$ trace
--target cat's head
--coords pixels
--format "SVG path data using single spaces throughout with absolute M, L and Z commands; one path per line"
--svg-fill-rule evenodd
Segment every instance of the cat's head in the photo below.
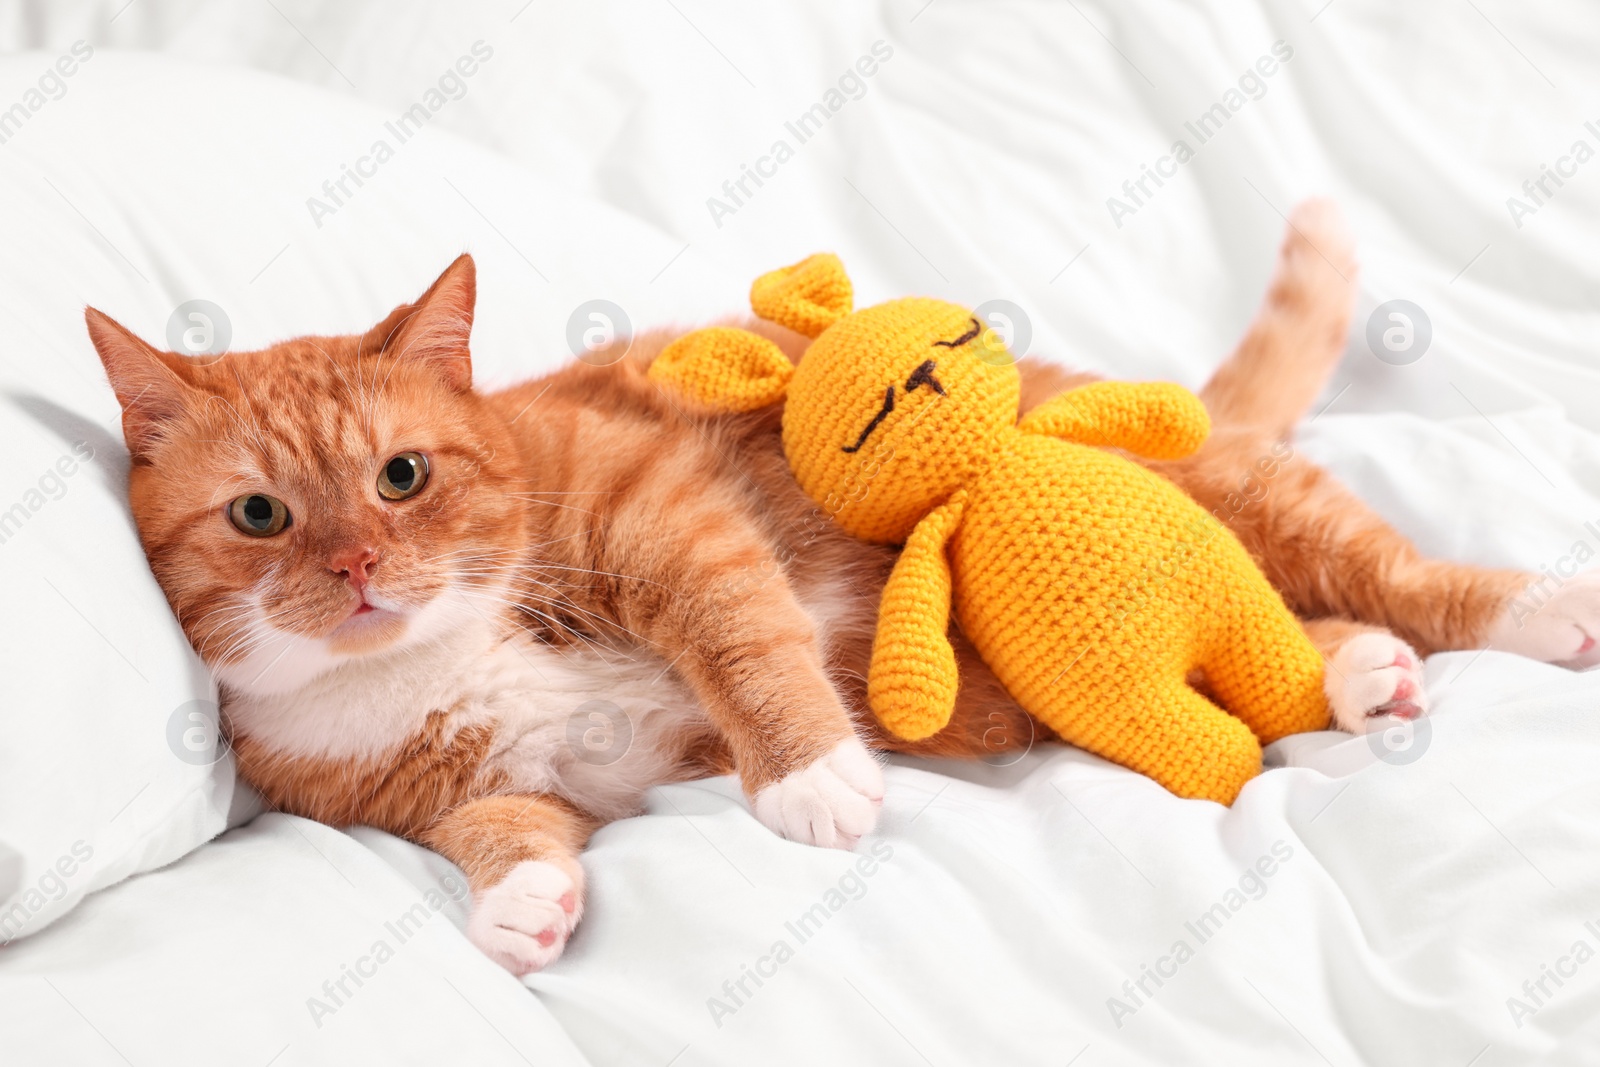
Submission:
M 264 349 L 199 359 L 157 350 L 94 308 L 86 312 L 89 332 L 122 407 L 124 436 L 131 455 L 130 502 L 151 565 L 190 641 L 223 683 L 237 692 L 288 691 L 351 658 L 393 653 L 493 610 L 528 536 L 517 495 L 526 488 L 507 427 L 472 390 L 469 346 L 476 278 L 471 257 L 461 256 L 418 301 L 401 306 L 363 335 L 300 338 Z

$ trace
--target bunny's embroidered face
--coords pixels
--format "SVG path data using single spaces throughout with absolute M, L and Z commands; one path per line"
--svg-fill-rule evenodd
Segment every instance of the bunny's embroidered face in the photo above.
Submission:
M 784 448 L 799 483 L 846 530 L 867 540 L 901 543 L 919 520 L 986 464 L 999 433 L 1015 424 L 1019 398 L 1019 377 L 1000 343 L 964 308 L 937 300 L 913 298 L 893 301 L 842 317 L 815 340 L 799 363 L 789 387 L 783 425 Z
M 690 334 L 667 348 L 652 367 L 651 376 L 708 405 L 726 410 L 753 410 L 787 396 L 783 425 L 784 449 L 800 486 L 840 525 L 855 536 L 886 543 L 901 543 L 919 520 L 986 465 L 1000 437 L 1016 423 L 1020 389 L 1019 374 L 1001 342 L 966 309 L 934 299 L 903 298 L 852 313 L 852 288 L 836 256 L 818 255 L 758 279 L 752 289 L 752 306 L 760 316 L 816 338 L 795 368 L 771 342 L 742 330 L 716 327 Z

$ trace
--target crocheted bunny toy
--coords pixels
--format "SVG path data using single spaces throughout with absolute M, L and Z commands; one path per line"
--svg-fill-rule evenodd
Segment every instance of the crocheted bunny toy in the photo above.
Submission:
M 868 679 L 868 701 L 884 728 L 909 741 L 931 736 L 950 720 L 958 686 L 956 659 L 947 635 L 950 613 L 1013 698 L 1064 740 L 1150 776 L 1178 796 L 1230 803 L 1260 768 L 1261 743 L 1329 725 L 1323 660 L 1237 538 L 1172 483 L 1106 446 L 1155 460 L 1176 460 L 1197 451 L 1209 434 L 1209 417 L 1197 397 L 1175 384 L 1100 382 L 1057 396 L 1018 421 L 1020 376 L 1003 344 L 965 308 L 933 299 L 901 299 L 853 312 L 851 284 L 836 256 L 818 255 L 757 279 L 750 295 L 756 314 L 815 339 L 796 366 L 773 343 L 746 331 L 716 326 L 680 338 L 660 354 L 649 375 L 701 405 L 724 411 L 751 410 L 785 399 L 782 442 L 798 484 L 848 532 L 870 541 L 905 545 L 882 596 Z M 1198 670 L 1210 696 L 1190 686 Z

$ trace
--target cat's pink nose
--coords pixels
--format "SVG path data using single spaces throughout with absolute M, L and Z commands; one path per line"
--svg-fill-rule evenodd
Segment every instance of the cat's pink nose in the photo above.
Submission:
M 380 558 L 378 552 L 370 547 L 361 546 L 341 550 L 330 557 L 328 565 L 331 572 L 345 577 L 355 591 L 361 592 L 371 579 L 377 568 Z

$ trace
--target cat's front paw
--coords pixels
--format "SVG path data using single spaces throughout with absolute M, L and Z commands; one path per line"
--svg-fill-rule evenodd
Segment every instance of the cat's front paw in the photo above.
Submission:
M 1600 664 L 1600 569 L 1579 573 L 1553 590 L 1554 580 L 1548 578 L 1533 582 L 1510 601 L 1488 634 L 1489 647 L 1574 669 L 1584 669 Z
M 1325 678 L 1325 689 L 1337 728 L 1359 735 L 1392 726 L 1395 719 L 1412 720 L 1424 715 L 1428 709 L 1428 697 L 1423 685 L 1420 659 L 1411 647 L 1392 634 L 1371 632 L 1357 635 L 1340 646 L 1330 658 Z
M 582 884 L 559 865 L 539 859 L 518 863 L 502 881 L 476 895 L 467 926 L 468 939 L 491 958 L 518 977 L 545 968 L 559 957 L 582 912 Z
M 874 828 L 884 793 L 883 770 L 860 740 L 852 736 L 811 764 L 758 791 L 752 805 L 758 820 L 781 836 L 802 843 L 848 850 Z

